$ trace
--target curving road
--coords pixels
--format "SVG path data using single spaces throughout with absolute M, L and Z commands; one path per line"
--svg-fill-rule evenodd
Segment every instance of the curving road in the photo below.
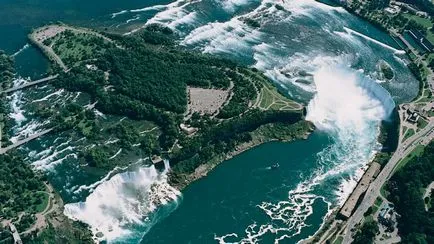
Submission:
M 426 127 L 406 140 L 404 143 L 400 143 L 395 153 L 394 153 L 389 161 L 377 177 L 370 185 L 361 203 L 352 216 L 348 219 L 347 224 L 345 228 L 345 234 L 344 238 L 343 243 L 352 243 L 351 229 L 353 229 L 357 223 L 361 222 L 364 216 L 363 215 L 369 207 L 373 205 L 376 199 L 380 194 L 380 189 L 391 176 L 397 164 L 410 153 L 415 149 L 417 145 L 422 144 L 426 144 L 430 142 L 434 137 L 434 120 L 431 120 Z

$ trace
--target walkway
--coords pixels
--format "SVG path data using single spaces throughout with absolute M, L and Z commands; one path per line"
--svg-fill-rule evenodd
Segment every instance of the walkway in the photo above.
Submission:
M 34 134 L 30 136 L 25 139 L 24 139 L 4 148 L 0 148 L 0 155 L 4 154 L 10 150 L 11 150 L 20 146 L 30 141 L 38 138 L 52 131 L 54 129 L 48 129 L 41 132 Z
M 385 183 L 392 175 L 397 164 L 415 149 L 418 144 L 424 144 L 428 142 L 434 138 L 434 121 L 430 121 L 430 123 L 423 129 L 414 135 L 409 138 L 403 143 L 400 144 L 398 148 L 384 168 L 377 177 L 375 181 L 370 185 L 363 200 L 353 215 L 348 221 L 345 232 L 346 234 L 343 243 L 351 243 L 352 240 L 351 231 L 357 223 L 360 223 L 364 216 L 363 215 L 367 210 L 371 206 L 374 204 L 375 200 L 380 194 L 380 189 Z
M 28 82 L 22 85 L 15 87 L 13 87 L 3 91 L 0 91 L 0 94 L 6 93 L 11 93 L 28 87 L 37 85 L 41 83 L 47 82 L 51 80 L 56 79 L 58 76 L 58 74 L 50 76 L 34 81 Z

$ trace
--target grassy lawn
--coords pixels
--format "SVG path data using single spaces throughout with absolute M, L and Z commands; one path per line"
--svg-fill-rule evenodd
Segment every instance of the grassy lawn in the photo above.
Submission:
M 372 207 L 372 214 L 375 214 L 378 210 L 383 202 L 383 199 L 381 197 L 377 197 L 375 201 L 373 206 Z
M 430 30 L 428 31 L 427 32 L 426 38 L 432 43 L 434 43 L 434 32 L 433 34 Z
M 374 205 L 372 207 L 372 213 L 374 214 L 378 211 L 379 207 L 380 206 Z
M 408 54 L 411 60 L 415 60 L 417 57 L 416 58 L 415 54 L 412 53 L 414 52 L 409 52 Z
M 287 98 L 278 92 L 277 88 L 273 87 L 273 86 L 268 84 L 264 84 L 264 86 L 261 90 L 260 97 L 259 107 L 263 109 L 280 110 L 292 110 L 298 107 L 296 103 Z
M 73 65 L 81 60 L 85 60 L 94 57 L 96 53 L 102 53 L 104 49 L 110 46 L 109 42 L 101 38 L 91 34 L 81 33 L 77 33 L 73 31 L 65 32 L 59 34 L 52 38 L 52 47 L 54 51 L 63 61 L 67 66 Z
M 384 184 L 380 189 L 380 193 L 382 197 L 387 198 L 387 197 L 389 194 L 389 193 L 385 188 L 386 184 Z
M 383 204 L 383 199 L 381 197 L 377 197 L 374 204 L 377 206 L 381 206 L 382 202 Z
M 273 102 L 274 101 L 274 97 L 270 90 L 263 88 L 261 91 L 259 107 L 264 108 L 262 109 L 267 109 Z
M 334 242 L 332 243 L 335 244 L 341 244 L 342 243 L 344 238 L 342 236 L 338 236 Z
M 420 118 L 417 123 L 418 128 L 421 129 L 425 128 L 428 123 L 425 119 L 421 118 Z
M 413 20 L 420 24 L 426 28 L 431 28 L 433 26 L 433 22 L 432 24 L 431 20 L 418 16 L 411 14 L 406 13 L 402 15 L 411 21 L 411 19 Z
M 254 77 L 261 81 L 259 85 L 257 85 L 260 89 L 259 100 L 258 107 L 262 109 L 283 110 L 297 110 L 301 108 L 298 103 L 290 99 L 284 95 L 279 92 L 279 90 L 264 77 L 250 70 L 249 75 Z M 262 90 L 260 87 L 262 84 Z
M 410 137 L 415 134 L 415 133 L 414 129 L 409 129 L 405 132 L 403 140 L 404 141 Z
M 43 211 L 44 211 L 47 206 L 49 202 L 49 194 L 46 192 L 39 192 L 43 198 L 42 197 L 42 202 L 38 205 L 34 206 L 34 210 L 38 213 L 42 212 Z
M 411 159 L 416 156 L 418 156 L 422 154 L 424 150 L 424 146 L 422 145 L 418 145 L 414 150 L 397 164 L 395 170 L 394 168 L 394 172 L 398 171 L 400 169 Z
M 405 13 L 407 14 L 403 14 L 403 16 L 410 20 L 411 19 L 415 21 L 425 27 L 427 30 L 426 38 L 432 43 L 434 43 L 434 33 L 433 33 L 428 29 L 433 27 L 433 23 L 428 19 L 418 16 L 411 14 Z
M 366 223 L 374 221 L 373 216 L 372 214 L 369 215 L 364 218 L 363 224 L 364 223 Z
M 434 59 L 434 53 L 430 53 L 432 54 L 429 54 L 427 60 L 428 58 L 428 63 L 432 60 Z M 432 34 L 434 38 L 434 34 L 431 33 L 431 36 Z

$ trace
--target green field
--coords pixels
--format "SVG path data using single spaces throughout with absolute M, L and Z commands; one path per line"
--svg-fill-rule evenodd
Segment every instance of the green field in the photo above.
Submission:
M 342 243 L 344 238 L 342 236 L 338 236 L 340 237 L 337 237 L 335 241 L 334 240 L 333 244 L 341 244 Z
M 47 40 L 51 44 L 54 51 L 62 60 L 67 66 L 75 65 L 77 62 L 82 61 L 96 57 L 98 53 L 103 53 L 105 49 L 113 45 L 101 37 L 88 33 L 81 33 L 71 30 L 67 30 Z
M 49 194 L 46 192 L 39 192 L 39 193 L 42 198 L 42 202 L 39 204 L 35 206 L 34 205 L 34 210 L 38 213 L 42 212 L 43 211 L 44 211 L 47 206 L 49 202 Z
M 417 123 L 419 129 L 421 129 L 425 128 L 428 123 L 425 119 L 421 118 L 420 118 Z
M 258 107 L 265 110 L 295 110 L 299 109 L 300 105 L 296 103 L 285 97 L 281 94 L 280 94 L 276 88 L 271 85 L 267 84 L 264 84 L 263 88 L 261 90 L 260 94 Z
M 398 171 L 401 168 L 411 159 L 414 157 L 419 156 L 423 153 L 425 147 L 422 145 L 418 145 L 413 151 L 398 163 L 394 170 L 394 172 Z
M 415 133 L 414 129 L 409 129 L 405 132 L 403 140 L 404 141 L 410 137 L 415 134 Z
M 413 20 L 415 21 L 419 24 L 423 26 L 427 29 L 427 33 L 426 37 L 430 42 L 434 43 L 434 33 L 433 33 L 428 29 L 432 28 L 433 24 L 431 20 L 418 16 L 412 14 L 406 13 L 402 15 L 409 20 Z
M 407 13 L 403 14 L 403 16 L 410 20 L 414 20 L 415 21 L 419 24 L 425 27 L 426 28 L 431 28 L 433 26 L 433 22 L 432 24 L 431 20 L 415 15 Z

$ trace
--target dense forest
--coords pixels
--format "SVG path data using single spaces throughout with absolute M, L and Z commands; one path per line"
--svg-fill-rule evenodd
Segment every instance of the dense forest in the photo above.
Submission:
M 71 91 L 78 91 L 85 92 L 91 95 L 93 100 L 98 101 L 96 108 L 103 113 L 124 116 L 138 120 L 147 120 L 155 122 L 163 132 L 159 139 L 160 146 L 166 150 L 173 145 L 179 133 L 178 127 L 182 113 L 187 109 L 187 96 L 186 91 L 187 85 L 198 87 L 223 89 L 227 89 L 230 84 L 231 77 L 236 77 L 235 96 L 233 101 L 228 104 L 226 117 L 237 115 L 246 110 L 250 99 L 256 91 L 250 86 L 248 91 L 242 88 L 250 83 L 231 70 L 237 69 L 233 62 L 193 52 L 186 51 L 174 46 L 168 29 L 150 26 L 143 32 L 130 37 L 109 36 L 118 42 L 123 48 L 114 47 L 104 52 L 94 52 L 95 56 L 85 56 L 86 60 L 92 60 L 97 70 L 88 69 L 84 65 L 74 66 L 70 72 L 62 74 L 53 85 L 59 87 L 66 88 Z M 74 38 L 68 41 L 74 42 Z
M 49 224 L 47 228 L 42 231 L 38 233 L 34 232 L 28 235 L 22 237 L 23 243 L 30 244 L 56 244 L 60 243 L 77 244 L 93 244 L 92 234 L 86 225 L 80 222 L 73 222 L 65 219 L 60 229 L 59 226 L 54 227 L 52 224 Z
M 8 155 L 0 155 L 0 217 L 2 218 L 9 219 L 13 217 L 17 217 L 18 213 L 23 211 L 34 212 L 34 207 L 42 203 L 43 197 L 38 191 L 46 191 L 40 175 L 34 173 L 28 164 L 25 163 L 22 156 L 17 153 L 10 152 Z
M 14 63 L 12 58 L 4 53 L 4 51 L 0 50 L 0 89 L 4 89 L 9 88 L 10 84 L 10 80 L 14 77 L 15 72 L 14 67 Z
M 15 74 L 14 63 L 12 58 L 4 53 L 1 49 L 0 52 L 0 90 L 6 89 L 10 87 L 12 82 L 11 82 Z M 7 104 L 6 98 L 6 94 L 0 94 L 0 130 L 2 130 L 0 141 L 2 146 L 5 146 L 10 143 L 8 137 L 8 132 L 7 134 L 8 129 L 12 126 L 11 121 L 7 115 L 9 112 L 9 108 Z
M 184 149 L 173 155 L 170 162 L 176 164 L 174 170 L 176 173 L 192 173 L 201 164 L 205 163 L 217 155 L 227 153 L 233 151 L 238 144 L 250 141 L 252 138 L 249 133 L 255 130 L 262 125 L 272 123 L 283 123 L 294 124 L 302 118 L 302 112 L 286 111 L 265 111 L 253 110 L 239 118 L 232 119 L 216 125 L 208 123 L 203 124 L 200 130 L 200 134 L 192 139 L 182 141 L 181 145 Z
M 100 44 L 96 49 L 95 44 L 91 42 L 87 44 L 94 52 L 85 53 L 75 61 L 94 60 L 94 64 L 99 68 L 99 74 L 91 74 L 82 66 L 77 66 L 58 80 L 64 83 L 58 85 L 74 88 L 66 85 L 80 85 L 75 89 L 80 90 L 88 86 L 87 91 L 94 95 L 100 96 L 120 95 L 138 102 L 152 105 L 160 109 L 177 113 L 183 113 L 186 109 L 187 102 L 186 89 L 188 85 L 196 87 L 226 89 L 230 83 L 226 68 L 232 68 L 236 65 L 230 61 L 216 58 L 198 53 L 185 51 L 173 45 L 170 38 L 170 32 L 163 28 L 159 29 L 154 26 L 149 26 L 146 30 L 136 35 L 125 37 L 114 35 L 110 36 L 113 40 L 117 41 L 122 48 Z M 81 37 L 77 40 L 76 36 L 67 35 L 55 42 L 62 41 L 63 45 L 82 46 Z M 102 91 L 103 86 L 112 86 L 114 91 Z M 109 76 L 106 80 L 101 70 L 108 72 Z M 61 53 L 66 51 L 57 50 Z
M 137 130 L 126 125 L 110 129 L 109 133 L 119 139 L 121 148 L 129 150 L 133 144 L 139 144 L 143 155 L 152 155 L 164 153 L 171 159 L 171 164 L 177 164 L 174 170 L 182 174 L 193 172 L 196 167 L 218 155 L 233 151 L 238 144 L 252 140 L 250 133 L 262 125 L 273 123 L 295 123 L 303 117 L 302 111 L 249 111 L 250 104 L 256 98 L 258 89 L 263 86 L 262 82 L 268 82 L 266 77 L 260 75 L 261 81 L 247 68 L 236 64 L 231 61 L 187 50 L 174 44 L 174 35 L 171 30 L 157 25 L 150 25 L 143 31 L 128 37 L 108 34 L 109 38 L 117 43 L 117 45 L 97 47 L 108 50 L 86 53 L 84 57 L 88 65 L 75 65 L 69 72 L 61 74 L 54 84 L 59 88 L 65 88 L 70 91 L 85 92 L 90 95 L 98 110 L 105 114 L 127 117 L 132 120 L 154 122 L 161 132 L 157 139 L 147 136 L 139 136 Z M 179 126 L 183 119 L 187 104 L 187 86 L 221 89 L 233 88 L 231 98 L 218 115 L 218 119 L 195 113 L 187 123 L 199 129 L 199 133 L 193 137 L 189 137 L 180 131 Z M 101 130 L 93 117 L 80 111 L 78 106 L 66 106 L 55 117 L 54 122 L 58 129 L 78 128 L 89 139 L 94 139 Z M 114 167 L 113 161 L 108 160 L 110 154 L 105 147 L 97 147 L 80 154 L 91 167 L 108 168 Z M 70 35 L 64 40 L 62 36 L 62 45 L 70 45 L 75 42 L 75 36 Z M 307 127 L 295 127 L 294 134 L 305 132 Z M 179 144 L 179 150 L 172 151 L 174 144 Z M 79 124 L 88 124 L 90 129 L 84 129 Z M 84 42 L 78 41 L 80 48 Z M 95 48 L 93 44 L 86 44 Z
M 403 2 L 414 5 L 415 6 L 419 9 L 423 11 L 425 11 L 429 13 L 430 15 L 434 15 L 434 5 L 432 1 L 428 0 L 400 0 Z
M 374 242 L 375 237 L 379 231 L 378 223 L 374 221 L 368 221 L 364 223 L 363 223 L 362 227 L 356 233 L 354 237 L 353 244 L 373 244 Z
M 399 234 L 402 239 L 402 243 L 434 243 L 434 210 L 432 207 L 426 211 L 423 196 L 425 189 L 430 183 L 434 181 L 434 142 L 431 142 L 420 156 L 414 157 L 402 168 L 393 175 L 387 186 L 390 193 L 389 200 L 393 202 L 396 210 L 401 217 L 398 220 L 398 224 Z

